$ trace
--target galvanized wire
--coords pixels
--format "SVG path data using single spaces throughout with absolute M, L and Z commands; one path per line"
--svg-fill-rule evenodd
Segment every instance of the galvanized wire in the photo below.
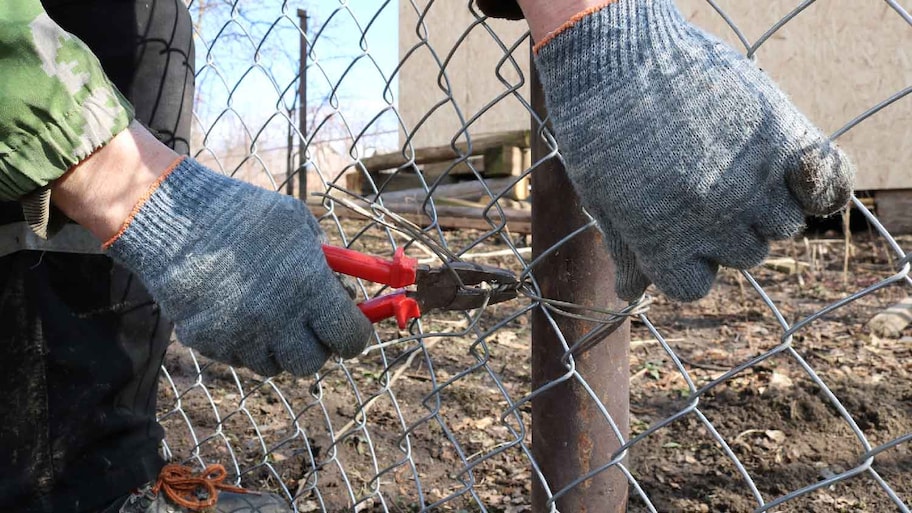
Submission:
M 485 249 L 507 249 L 486 263 L 514 269 L 523 282 L 520 299 L 458 314 L 434 313 L 411 323 L 405 332 L 381 323 L 369 348 L 357 359 L 331 362 L 314 378 L 277 377 L 264 380 L 246 371 L 210 362 L 175 343 L 168 353 L 159 400 L 160 419 L 166 429 L 165 456 L 199 466 L 221 461 L 239 484 L 280 492 L 300 511 L 529 511 L 533 482 L 545 490 L 552 510 L 563 496 L 601 472 L 620 472 L 630 485 L 630 511 L 763 511 L 910 510 L 909 455 L 912 433 L 883 432 L 870 426 L 891 415 L 875 396 L 848 406 L 842 399 L 852 385 L 832 386 L 841 369 L 805 342 L 851 328 L 850 344 L 865 346 L 858 315 L 844 313 L 867 302 L 881 306 L 911 292 L 910 256 L 858 197 L 851 204 L 869 226 L 871 247 L 880 249 L 893 267 L 853 289 L 805 312 L 793 300 L 807 301 L 806 288 L 780 288 L 795 276 L 730 273 L 725 279 L 741 287 L 740 294 L 720 301 L 742 301 L 748 328 L 764 335 L 745 349 L 739 337 L 705 341 L 683 329 L 675 306 L 647 297 L 619 311 L 599 304 L 569 304 L 542 296 L 535 277 L 543 258 L 595 226 L 590 220 L 533 260 L 526 238 L 513 233 L 505 209 L 518 207 L 503 191 L 481 190 L 479 223 L 472 229 L 451 230 L 438 213 L 442 200 L 432 194 L 455 175 L 464 181 L 484 181 L 485 171 L 472 156 L 481 120 L 502 102 L 518 103 L 552 151 L 512 178 L 517 185 L 561 151 L 525 96 L 530 35 L 505 36 L 469 2 L 324 2 L 316 3 L 192 0 L 198 60 L 193 150 L 196 157 L 224 172 L 279 190 L 290 190 L 306 169 L 320 222 L 333 242 L 388 256 L 399 246 L 438 264 L 471 257 Z M 559 487 L 541 470 L 531 450 L 531 401 L 562 381 L 577 383 L 621 446 L 590 471 Z M 633 319 L 637 347 L 649 348 L 634 359 L 630 387 L 641 413 L 629 437 L 593 392 L 574 360 L 627 319 Z M 561 316 L 594 322 L 595 328 L 580 339 L 562 339 L 564 375 L 533 390 L 529 370 L 529 317 L 537 309 L 553 321 Z M 454 90 L 453 74 L 466 72 L 454 63 L 469 40 L 481 36 L 498 58 L 495 68 L 472 71 L 496 76 L 488 98 L 467 108 L 465 92 Z M 437 96 L 423 116 L 406 120 L 396 86 L 420 54 L 435 68 L 427 85 Z M 814 0 L 799 2 L 752 42 L 721 2 L 707 1 L 752 59 L 787 25 L 814 14 Z M 454 156 L 432 176 L 418 160 L 420 140 L 443 112 L 457 124 L 448 136 Z M 411 218 L 385 205 L 396 175 L 425 191 Z M 912 90 L 907 86 L 846 121 L 831 137 L 843 138 L 878 113 L 896 107 Z M 444 47 L 425 21 L 434 11 L 468 11 L 466 26 L 448 26 L 450 43 Z M 805 429 L 821 429 L 820 440 L 840 441 L 837 464 L 820 448 L 786 449 Z M 736 418 L 743 405 L 769 412 L 790 401 L 815 422 L 801 423 L 803 413 L 783 413 L 778 423 Z M 396 19 L 418 21 L 398 31 L 415 34 L 416 43 L 394 50 L 382 41 L 396 32 L 382 23 Z M 364 166 L 367 156 L 399 152 L 403 162 L 381 177 Z M 702 351 L 718 345 L 741 348 L 724 363 L 693 362 L 692 348 Z M 308 100 L 302 109 L 297 47 L 302 36 L 307 45 Z M 687 313 L 690 324 L 727 328 L 714 312 Z M 912 30 L 912 18 L 899 1 L 886 0 L 887 12 Z M 908 379 L 902 362 L 878 374 L 876 383 Z M 753 389 L 776 374 L 791 376 L 773 393 Z M 311 9 L 307 31 L 300 30 L 299 8 Z M 365 298 L 383 291 L 364 282 L 358 292 Z M 360 176 L 364 190 L 351 190 L 345 176 Z M 861 263 L 847 260 L 846 280 Z

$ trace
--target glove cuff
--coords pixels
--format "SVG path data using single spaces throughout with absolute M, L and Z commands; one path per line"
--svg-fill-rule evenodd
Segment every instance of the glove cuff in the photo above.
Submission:
M 551 106 L 556 103 L 572 102 L 584 95 L 588 97 L 605 84 L 606 76 L 616 76 L 622 80 L 628 73 L 645 65 L 646 61 L 666 49 L 677 47 L 690 38 L 692 28 L 683 17 L 672 0 L 611 0 L 602 5 L 579 13 L 535 46 L 535 61 Z
M 167 171 L 159 179 L 136 205 L 118 233 L 102 246 L 109 255 L 129 268 L 144 275 L 156 275 L 163 271 L 176 255 L 212 226 L 213 222 L 219 211 L 229 206 L 233 196 L 232 189 L 238 189 L 240 183 L 228 177 L 207 169 L 192 158 L 181 158 Z

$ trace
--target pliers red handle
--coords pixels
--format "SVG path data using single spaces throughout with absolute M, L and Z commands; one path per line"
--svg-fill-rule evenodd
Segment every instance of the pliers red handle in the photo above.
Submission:
M 450 262 L 442 266 L 434 268 L 419 264 L 416 259 L 404 256 L 404 248 L 397 248 L 391 261 L 349 249 L 323 244 L 323 250 L 330 267 L 337 272 L 399 289 L 411 285 L 417 285 L 417 290 L 402 290 L 373 298 L 359 304 L 359 308 L 372 323 L 394 316 L 400 329 L 404 329 L 408 321 L 421 316 L 423 311 L 432 309 L 467 310 L 503 301 L 517 297 L 520 284 L 512 271 L 466 262 Z

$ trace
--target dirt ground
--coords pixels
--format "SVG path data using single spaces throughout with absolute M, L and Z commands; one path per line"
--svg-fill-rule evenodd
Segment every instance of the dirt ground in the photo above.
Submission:
M 221 461 L 246 485 L 291 492 L 300 511 L 484 511 L 511 513 L 531 510 L 531 406 L 524 398 L 530 393 L 530 299 L 522 298 L 487 308 L 477 319 L 459 313 L 433 312 L 422 320 L 425 338 L 410 338 L 389 322 L 378 324 L 380 340 L 388 343 L 344 364 L 332 363 L 317 380 L 281 376 L 265 383 L 248 373 L 194 359 L 185 349 L 172 345 L 159 403 L 169 449 L 178 460 Z M 641 439 L 630 449 L 626 465 L 658 512 L 738 512 L 755 510 L 759 503 L 712 430 L 725 441 L 767 502 L 858 466 L 865 449 L 847 421 L 795 355 L 799 355 L 839 399 L 872 447 L 912 432 L 911 330 L 894 339 L 877 338 L 864 325 L 878 312 L 911 293 L 907 284 L 891 286 L 835 310 L 796 333 L 790 347 L 748 368 L 700 394 L 697 409 Z M 739 273 L 723 270 L 710 297 L 692 304 L 674 304 L 658 296 L 647 313 L 698 389 L 735 367 L 779 347 L 783 331 L 768 307 Z M 830 234 L 775 245 L 772 257 L 792 258 L 802 266 L 796 275 L 761 267 L 753 275 L 790 324 L 895 273 L 895 263 L 882 239 L 861 232 L 853 237 L 845 270 L 846 243 Z M 631 325 L 630 373 L 631 433 L 636 436 L 686 408 L 695 399 L 671 356 L 640 321 Z M 788 501 L 773 512 L 898 511 L 871 473 L 865 473 Z M 878 455 L 872 468 L 903 500 L 912 501 L 912 467 L 908 444 L 901 444 Z M 506 249 L 506 245 L 475 230 L 446 233 L 452 248 L 478 253 Z M 391 246 L 380 231 L 365 234 L 356 248 L 380 253 Z M 520 270 L 517 257 L 501 255 L 476 261 Z M 644 502 L 631 486 L 629 512 L 649 511 Z M 517 245 L 528 244 L 527 238 L 512 236 Z M 412 256 L 429 257 L 416 247 Z M 485 334 L 504 320 L 501 329 Z
M 764 500 L 770 501 L 860 465 L 864 448 L 848 422 L 794 355 L 782 352 L 734 376 L 701 397 L 699 408 L 749 472 Z M 834 311 L 795 333 L 792 347 L 840 401 L 873 447 L 912 432 L 912 387 L 909 356 L 912 331 L 906 330 L 898 339 L 882 339 L 872 335 L 865 325 L 875 314 L 909 294 L 908 284 L 887 288 Z M 716 290 L 706 300 L 690 305 L 671 305 L 659 299 L 648 316 L 659 327 L 699 388 L 732 368 L 778 346 L 782 331 L 758 295 L 749 291 L 738 273 L 724 272 Z M 695 415 L 688 416 L 644 439 L 630 450 L 634 473 L 659 511 L 748 512 L 759 506 L 733 464 Z M 789 323 L 798 321 L 836 301 L 890 276 L 895 268 L 881 239 L 856 235 L 848 273 L 844 272 L 845 245 L 836 241 L 812 240 L 807 245 L 786 243 L 774 248 L 774 253 L 811 264 L 801 275 L 785 277 L 766 269 L 754 274 Z M 631 398 L 632 429 L 635 434 L 679 409 L 688 391 L 679 375 L 668 366 L 669 358 L 636 323 L 633 330 Z M 870 475 L 864 474 L 792 500 L 773 511 L 899 511 Z M 873 467 L 903 500 L 912 500 L 912 464 L 907 443 L 879 455 Z M 631 511 L 645 511 L 640 500 L 633 500 Z

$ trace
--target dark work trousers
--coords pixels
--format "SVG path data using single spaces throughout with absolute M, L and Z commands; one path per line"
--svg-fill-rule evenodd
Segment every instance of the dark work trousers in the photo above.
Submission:
M 172 329 L 137 279 L 105 256 L 23 251 L 0 258 L 0 412 L 0 512 L 85 512 L 99 509 L 156 477 L 163 463 L 159 450 L 164 431 L 155 420 L 157 388 L 162 360 Z M 83 39 L 94 52 L 115 84 L 135 106 L 138 119 L 178 152 L 188 152 L 193 91 L 193 55 L 190 16 L 181 0 L 43 0 L 49 15 L 68 31 Z M 18 203 L 0 203 L 0 224 L 22 221 Z

